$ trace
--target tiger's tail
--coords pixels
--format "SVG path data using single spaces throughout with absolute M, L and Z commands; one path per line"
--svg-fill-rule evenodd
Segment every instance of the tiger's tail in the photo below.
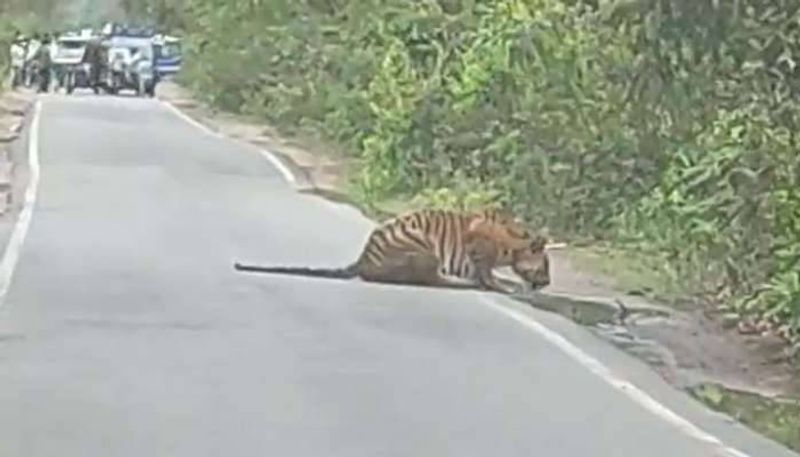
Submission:
M 320 268 L 298 267 L 286 267 L 278 266 L 272 267 L 251 265 L 247 265 L 236 262 L 233 267 L 238 271 L 281 274 L 305 276 L 319 277 L 335 279 L 351 279 L 358 276 L 358 264 L 355 263 L 343 268 Z

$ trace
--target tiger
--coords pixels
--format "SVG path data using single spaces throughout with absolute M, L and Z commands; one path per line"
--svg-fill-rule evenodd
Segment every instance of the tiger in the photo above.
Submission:
M 234 268 L 238 271 L 297 275 L 341 279 L 359 278 L 368 282 L 456 288 L 472 288 L 508 294 L 514 291 L 500 283 L 493 273 L 493 268 L 510 266 L 515 274 L 536 291 L 550 284 L 549 258 L 545 251 L 547 236 L 531 233 L 507 212 L 493 208 L 468 212 L 428 209 L 409 212 L 384 222 L 371 232 L 356 261 L 343 268 L 319 268 L 246 265 L 235 261 Z

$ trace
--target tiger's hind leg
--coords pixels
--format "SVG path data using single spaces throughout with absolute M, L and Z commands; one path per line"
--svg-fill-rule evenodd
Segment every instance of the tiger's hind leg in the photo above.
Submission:
M 439 261 L 434 255 L 418 252 L 403 252 L 386 256 L 380 266 L 362 272 L 361 277 L 365 280 L 375 282 L 449 288 L 476 289 L 476 285 L 470 282 L 442 276 L 439 271 Z
M 440 272 L 440 262 L 435 256 L 428 254 L 416 253 L 408 256 L 410 278 L 415 284 L 432 287 L 463 289 L 477 289 L 478 285 L 470 281 L 452 277 L 443 276 Z

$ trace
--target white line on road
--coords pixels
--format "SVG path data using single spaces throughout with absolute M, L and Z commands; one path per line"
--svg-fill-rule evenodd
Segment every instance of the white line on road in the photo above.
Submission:
M 176 115 L 186 122 L 214 137 L 223 138 L 223 135 L 218 132 L 211 129 L 188 115 L 168 101 L 159 99 L 162 104 Z
M 598 360 L 585 352 L 558 333 L 548 328 L 531 317 L 500 304 L 490 297 L 483 295 L 482 300 L 491 308 L 503 314 L 521 324 L 564 352 L 578 363 L 648 411 L 675 427 L 686 435 L 715 447 L 719 452 L 718 457 L 750 457 L 749 455 L 726 445 L 719 439 L 703 430 L 656 400 L 630 382 L 618 376 Z M 276 167 L 290 184 L 294 184 L 296 180 L 293 174 L 283 163 L 267 150 L 261 150 L 264 157 Z M 223 136 L 198 122 L 168 102 L 161 100 L 164 104 L 178 116 L 207 133 L 219 137 Z
M 671 410 L 653 398 L 630 382 L 619 377 L 599 361 L 570 342 L 566 338 L 525 314 L 502 305 L 489 296 L 481 296 L 482 301 L 491 308 L 503 314 L 531 330 L 561 350 L 585 368 L 602 379 L 611 386 L 650 412 L 674 426 L 682 432 L 693 438 L 716 447 L 720 456 L 731 457 L 749 457 L 746 453 L 727 446 L 720 440 Z
M 41 107 L 41 101 L 36 101 L 34 108 L 34 112 L 29 134 L 28 145 L 29 179 L 24 196 L 23 207 L 18 217 L 2 258 L 0 262 L 0 305 L 2 305 L 8 292 L 18 259 L 30 225 L 37 195 L 40 173 L 38 154 L 39 130 Z
M 213 130 L 207 126 L 199 122 L 166 100 L 159 100 L 162 104 L 179 117 L 190 124 L 209 135 L 219 138 L 225 138 L 224 134 Z M 287 166 L 270 151 L 262 148 L 258 148 L 259 152 L 273 165 L 290 185 L 295 185 L 297 181 L 296 177 Z M 227 139 L 234 140 L 232 137 Z

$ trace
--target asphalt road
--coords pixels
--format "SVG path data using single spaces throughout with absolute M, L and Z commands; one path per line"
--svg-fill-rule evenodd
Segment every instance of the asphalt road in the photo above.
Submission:
M 702 457 L 719 455 L 790 456 L 782 448 L 708 411 L 664 383 L 644 365 L 612 349 L 572 323 L 490 294 L 235 273 L 232 261 L 334 265 L 354 259 L 371 224 L 352 209 L 296 193 L 277 170 L 255 150 L 199 131 L 154 100 L 87 96 L 45 96 L 38 132 L 41 180 L 33 216 L 0 317 L 0 457 L 405 456 L 561 456 Z

